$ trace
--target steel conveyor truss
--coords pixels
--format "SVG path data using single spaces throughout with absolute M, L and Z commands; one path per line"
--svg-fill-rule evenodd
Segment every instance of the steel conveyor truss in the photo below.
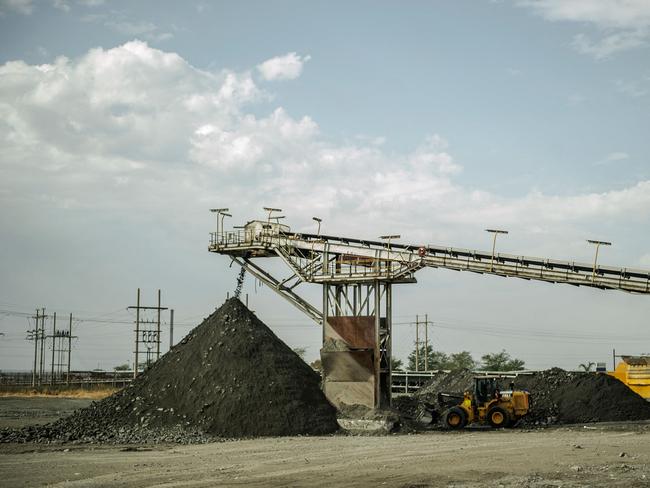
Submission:
M 449 247 L 413 245 L 286 231 L 287 227 L 253 221 L 264 225 L 251 226 L 251 222 L 241 230 L 212 232 L 208 251 L 226 255 L 323 327 L 323 348 L 321 355 L 324 365 L 325 392 L 334 403 L 364 403 L 375 408 L 390 404 L 390 379 L 392 284 L 415 283 L 415 272 L 424 267 L 440 268 L 506 277 L 592 287 L 650 295 L 650 271 L 488 252 Z M 303 283 L 321 284 L 322 288 L 322 305 L 316 307 L 297 293 L 296 288 Z M 277 278 L 262 267 L 262 258 L 279 257 L 292 272 L 287 278 Z

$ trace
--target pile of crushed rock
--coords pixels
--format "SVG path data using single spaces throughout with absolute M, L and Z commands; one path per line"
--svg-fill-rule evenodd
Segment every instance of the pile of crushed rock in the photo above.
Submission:
M 507 389 L 510 382 L 514 382 L 516 389 L 528 390 L 531 395 L 531 411 L 522 421 L 522 425 L 538 425 L 617 421 L 643 420 L 650 419 L 650 404 L 617 379 L 604 373 L 578 372 L 570 372 L 557 368 L 543 371 L 519 375 L 514 378 L 502 378 L 502 389 Z M 435 377 L 414 395 L 417 400 L 436 404 L 438 392 L 460 393 L 471 388 L 475 374 L 469 371 L 453 371 L 449 373 L 441 373 Z
M 335 408 L 328 402 L 320 388 L 320 377 L 295 353 L 237 299 L 229 300 L 128 386 L 111 396 L 50 424 L 14 430 L 6 429 L 0 432 L 0 442 L 98 442 L 131 443 L 162 442 L 197 443 L 227 438 L 297 435 L 320 435 L 335 432 L 338 428 Z

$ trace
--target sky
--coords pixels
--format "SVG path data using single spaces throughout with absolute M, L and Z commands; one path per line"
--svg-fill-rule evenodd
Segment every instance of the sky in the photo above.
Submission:
M 490 249 L 489 227 L 509 230 L 497 242 L 497 252 L 590 262 L 595 249 L 585 239 L 612 241 L 598 256 L 601 264 L 650 270 L 650 3 L 645 0 L 525 0 L 397 2 L 205 1 L 0 0 L 0 334 L 0 370 L 29 370 L 34 345 L 26 340 L 37 307 L 73 320 L 72 369 L 112 368 L 133 359 L 133 306 L 140 286 L 145 305 L 155 305 L 157 289 L 162 289 L 163 305 L 175 309 L 175 342 L 212 312 L 235 288 L 238 271 L 225 257 L 207 252 L 209 234 L 216 226 L 209 207 L 229 207 L 233 216 L 226 224 L 235 226 L 265 215 L 262 206 L 282 207 L 288 225 L 297 231 L 316 231 L 312 216 L 322 217 L 324 234 L 364 238 L 400 233 L 401 242 Z M 417 272 L 418 284 L 394 287 L 394 355 L 404 360 L 413 347 L 415 315 L 429 315 L 432 346 L 446 353 L 469 350 L 475 358 L 504 349 L 531 368 L 575 368 L 583 362 L 611 361 L 612 353 L 650 353 L 650 299 L 646 296 L 427 269 Z M 290 347 L 305 347 L 307 361 L 318 357 L 321 329 L 249 276 L 243 286 L 251 307 Z M 319 304 L 318 286 L 300 285 L 305 297 Z M 268 264 L 279 277 L 290 274 L 281 263 Z M 163 352 L 169 341 L 168 316 L 164 314 Z

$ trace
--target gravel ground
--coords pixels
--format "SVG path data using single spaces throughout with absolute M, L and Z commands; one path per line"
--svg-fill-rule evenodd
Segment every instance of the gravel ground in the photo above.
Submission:
M 380 437 L 332 436 L 265 438 L 196 445 L 100 446 L 50 446 L 39 444 L 0 444 L 0 472 L 3 487 L 173 487 L 281 486 L 327 488 L 334 486 L 383 486 L 407 488 L 442 487 L 567 488 L 588 487 L 642 487 L 650 485 L 650 424 L 629 423 L 597 424 L 529 430 L 504 430 L 478 429 L 459 432 L 432 432 L 413 435 L 391 435 Z

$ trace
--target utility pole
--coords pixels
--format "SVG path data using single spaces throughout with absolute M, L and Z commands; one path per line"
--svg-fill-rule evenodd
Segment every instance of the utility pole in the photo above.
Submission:
M 419 373 L 420 369 L 419 361 L 421 356 L 424 355 L 424 371 L 429 372 L 429 349 L 428 326 L 429 323 L 428 318 L 428 314 L 425 314 L 424 321 L 420 321 L 419 315 L 416 315 L 415 328 L 416 328 L 415 351 L 415 371 Z M 424 324 L 424 342 L 423 340 L 424 347 L 420 351 L 420 326 Z
M 44 374 L 44 345 L 46 337 L 45 328 L 45 308 L 41 308 L 41 321 L 40 344 L 40 357 L 39 374 L 38 381 L 39 385 L 42 383 Z
M 64 371 L 64 367 L 67 366 L 66 379 L 66 383 L 69 384 L 71 355 L 71 340 L 78 337 L 72 335 L 72 313 L 69 317 L 69 326 L 68 330 L 61 329 L 57 329 L 56 320 L 56 312 L 53 315 L 53 328 L 51 337 L 52 341 L 52 352 L 51 373 L 50 384 L 53 385 L 63 380 Z M 67 353 L 67 359 L 65 357 Z
M 161 322 L 160 318 L 161 310 L 161 291 L 162 290 L 158 289 L 158 301 L 157 316 L 157 320 L 156 355 L 156 360 L 158 360 L 160 356 L 160 340 Z
M 56 338 L 56 311 L 53 314 L 53 320 L 52 343 L 52 351 L 51 370 L 50 385 L 54 385 L 55 365 L 55 360 Z
M 69 318 L 68 342 L 68 358 L 67 365 L 66 384 L 69 385 L 70 383 L 70 374 L 71 354 L 71 350 L 72 328 L 72 313 L 70 313 Z
M 135 379 L 138 373 L 139 365 L 138 361 L 139 359 L 139 338 L 140 316 L 140 296 L 141 292 L 139 287 L 137 293 L 136 324 L 136 328 L 135 332 L 136 336 L 135 347 L 134 377 Z
M 174 316 L 174 309 L 171 309 L 170 312 L 170 350 L 173 346 L 173 336 Z
M 141 305 L 141 291 L 138 287 L 137 294 L 137 301 L 136 305 L 127 307 L 127 309 L 136 309 L 135 332 L 135 359 L 133 377 L 137 377 L 139 366 L 140 343 L 143 343 L 147 351 L 147 363 L 149 363 L 152 348 L 151 344 L 156 342 L 156 359 L 158 359 L 160 354 L 160 312 L 169 308 L 161 306 L 161 291 L 158 290 L 158 306 L 145 306 Z M 157 320 L 143 320 L 140 312 L 145 310 L 155 310 L 157 313 Z M 145 324 L 156 324 L 156 330 L 154 331 L 141 328 Z
M 40 314 L 38 308 L 36 311 L 36 319 L 34 333 L 35 348 L 34 351 L 34 366 L 32 382 L 32 386 L 34 387 L 36 386 L 37 368 L 38 347 L 39 333 L 39 322 Z
M 67 361 L 67 383 L 69 383 L 71 346 L 71 340 L 77 337 L 72 335 L 72 314 L 70 314 L 69 326 L 69 330 L 57 330 L 56 318 L 56 312 L 52 315 L 53 321 L 53 327 L 51 335 L 47 335 L 45 331 L 45 308 L 40 309 L 36 309 L 35 324 L 34 329 L 27 330 L 27 340 L 34 341 L 34 351 L 32 377 L 31 385 L 34 387 L 42 385 L 46 377 L 45 372 L 46 364 L 44 346 L 46 339 L 52 339 L 51 348 L 52 348 L 51 359 L 49 384 L 52 385 L 56 383 L 58 377 L 63 377 L 64 356 L 67 351 L 68 356 Z M 67 350 L 64 344 L 67 338 Z
M 36 386 L 37 371 L 38 359 L 38 345 L 39 327 L 40 311 L 36 308 L 36 316 L 34 317 L 35 321 L 35 326 L 33 330 L 29 330 L 27 340 L 34 340 L 34 360 L 32 376 L 32 387 Z
M 428 314 L 425 314 L 425 371 L 426 373 L 429 369 L 428 364 L 428 347 L 429 343 L 428 338 Z
M 415 371 L 418 372 L 419 370 L 419 315 L 416 315 L 416 339 L 415 344 L 416 342 L 415 367 Z

